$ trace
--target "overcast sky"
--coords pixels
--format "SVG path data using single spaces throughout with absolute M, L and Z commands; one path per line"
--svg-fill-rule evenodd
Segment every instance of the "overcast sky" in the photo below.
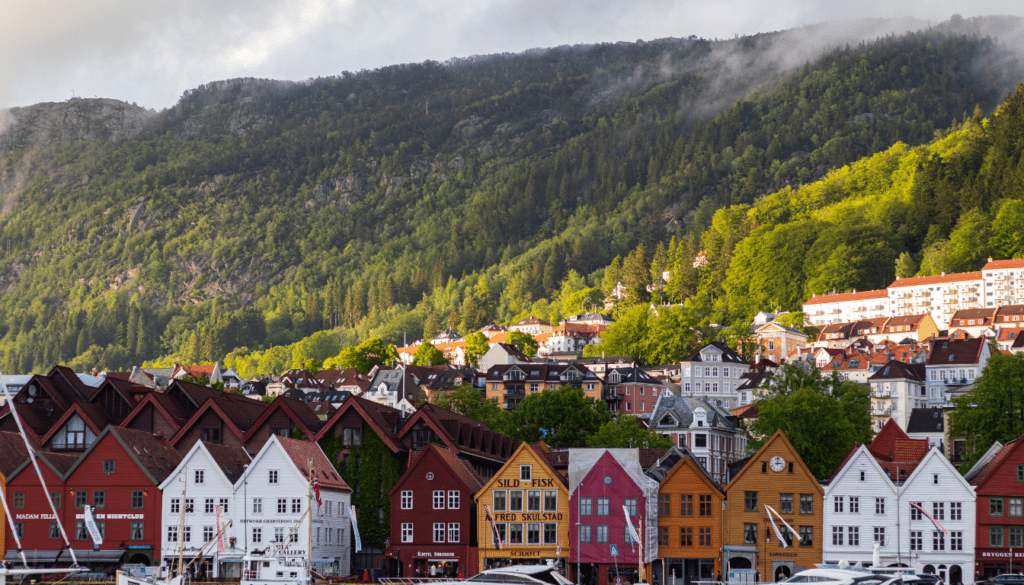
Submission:
M 210 81 L 240 77 L 301 80 L 393 64 L 502 52 L 517 52 L 536 47 L 697 35 L 706 38 L 725 38 L 822 22 L 864 17 L 914 17 L 938 23 L 957 13 L 965 17 L 998 14 L 1024 15 L 1024 3 L 1019 0 L 901 0 L 858 0 L 850 3 L 827 0 L 173 0 L 35 0 L 4 0 L 0 28 L 0 108 L 80 97 L 108 97 L 159 110 L 173 105 L 184 91 Z

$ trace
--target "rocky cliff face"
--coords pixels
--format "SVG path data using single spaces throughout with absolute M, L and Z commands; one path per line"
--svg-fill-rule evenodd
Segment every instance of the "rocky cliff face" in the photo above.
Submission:
M 6 151 L 74 144 L 83 141 L 118 141 L 132 138 L 140 133 L 149 121 L 157 116 L 158 112 L 111 99 L 89 99 L 78 98 L 59 103 L 42 103 L 27 107 L 0 111 L 0 151 Z

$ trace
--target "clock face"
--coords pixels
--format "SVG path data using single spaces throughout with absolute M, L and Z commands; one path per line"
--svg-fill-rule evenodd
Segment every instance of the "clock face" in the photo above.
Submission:
M 780 472 L 784 469 L 785 463 L 784 459 L 780 456 L 776 456 L 771 459 L 769 463 L 772 470 L 776 472 Z

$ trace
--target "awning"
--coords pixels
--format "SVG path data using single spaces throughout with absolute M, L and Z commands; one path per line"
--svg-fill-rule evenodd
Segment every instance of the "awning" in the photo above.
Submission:
M 53 564 L 59 551 L 55 550 L 23 550 L 27 563 L 34 564 Z M 16 550 L 8 550 L 4 557 L 4 562 L 9 562 L 17 564 L 21 564 L 21 557 Z M 65 557 L 70 564 L 70 555 L 65 551 Z
M 97 551 L 89 550 L 76 550 L 75 553 L 79 562 L 92 563 L 111 563 L 119 561 L 124 555 L 126 551 L 123 549 L 114 549 L 112 550 L 101 550 Z M 70 553 L 66 556 L 70 559 Z
M 312 564 L 331 564 L 335 562 L 335 559 L 312 559 Z
M 222 563 L 242 563 L 244 559 L 238 558 L 223 558 L 219 560 Z

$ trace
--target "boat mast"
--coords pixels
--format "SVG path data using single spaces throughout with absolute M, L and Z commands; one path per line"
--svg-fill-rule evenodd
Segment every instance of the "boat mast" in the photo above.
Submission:
M 54 518 L 72 558 L 72 567 L 78 567 L 77 559 L 66 532 L 58 515 L 54 504 L 51 498 L 43 476 L 37 462 L 34 451 L 27 438 L 20 417 L 17 413 L 14 401 L 6 384 L 0 379 L 0 388 L 3 392 L 17 426 L 20 434 L 25 444 L 36 474 L 39 479 L 48 503 L 53 514 Z M 20 541 L 18 542 L 19 554 L 21 551 Z M 21 553 L 23 561 L 25 561 L 24 553 Z M 6 499 L 4 499 L 4 505 L 6 510 Z M 8 510 L 8 518 L 12 518 L 11 517 Z M 12 526 L 12 533 L 16 533 Z M 27 568 L 27 561 L 25 565 Z
M 309 513 L 307 524 L 307 582 L 312 584 L 312 541 L 311 537 L 312 519 L 312 502 L 313 468 L 312 459 L 308 460 L 309 473 L 309 482 L 307 488 L 307 509 Z
M 184 526 L 185 516 L 187 508 L 187 489 L 188 467 L 185 467 L 183 477 L 182 504 L 180 508 L 180 515 L 178 533 L 178 576 L 182 575 L 183 571 Z

